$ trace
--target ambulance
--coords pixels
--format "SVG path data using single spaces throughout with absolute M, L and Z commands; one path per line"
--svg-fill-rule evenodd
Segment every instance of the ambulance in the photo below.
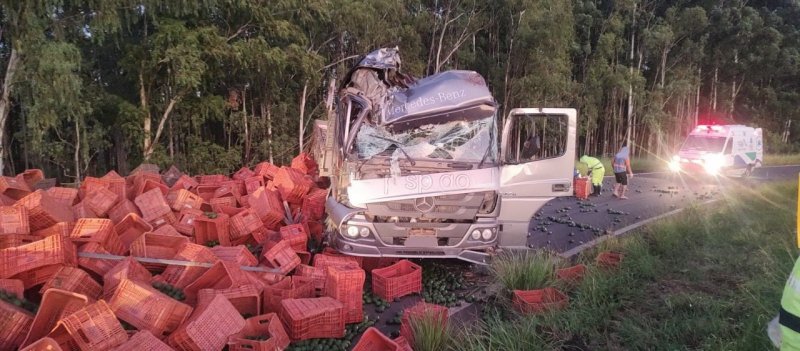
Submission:
M 679 173 L 704 174 L 715 176 L 723 175 L 730 176 L 749 176 L 755 168 L 761 167 L 763 162 L 763 146 L 762 129 L 740 125 L 698 125 L 692 131 L 682 145 L 679 151 L 669 162 L 669 167 L 672 172 Z

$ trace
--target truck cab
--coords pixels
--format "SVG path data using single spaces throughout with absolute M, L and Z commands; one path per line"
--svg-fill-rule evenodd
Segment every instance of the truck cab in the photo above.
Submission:
M 571 195 L 575 153 L 576 111 L 572 109 L 512 109 L 503 122 L 498 119 L 497 105 L 482 77 L 473 71 L 447 71 L 417 80 L 411 80 L 399 73 L 399 55 L 395 49 L 382 49 L 368 55 L 354 70 L 340 91 L 336 116 L 318 131 L 325 131 L 322 170 L 328 170 L 332 181 L 332 191 L 326 205 L 332 227 L 328 239 L 330 245 L 346 255 L 381 257 L 458 258 L 480 264 L 487 263 L 496 247 L 526 247 L 530 219 L 546 202 L 555 197 Z
M 672 172 L 715 176 L 722 175 L 749 175 L 754 169 L 762 166 L 763 160 L 763 142 L 762 129 L 739 125 L 698 125 L 692 131 L 681 146 L 677 154 L 670 160 L 669 167 Z

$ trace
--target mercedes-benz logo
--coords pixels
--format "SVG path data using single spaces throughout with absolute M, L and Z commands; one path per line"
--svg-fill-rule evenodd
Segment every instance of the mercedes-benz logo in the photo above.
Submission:
M 423 213 L 427 213 L 433 210 L 435 206 L 435 202 L 433 197 L 426 197 L 422 198 L 419 198 L 415 199 L 415 201 L 414 205 L 417 210 Z

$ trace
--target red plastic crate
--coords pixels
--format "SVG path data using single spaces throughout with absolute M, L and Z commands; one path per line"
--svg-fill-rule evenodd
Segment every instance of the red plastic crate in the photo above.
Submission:
M 363 288 L 366 275 L 364 271 L 357 267 L 342 267 L 332 266 L 327 268 L 324 294 L 341 302 L 344 306 L 344 315 L 345 323 L 360 323 L 363 319 Z
M 169 206 L 166 202 L 163 193 L 158 189 L 152 189 L 136 197 L 134 202 L 142 213 L 144 219 L 150 222 L 167 214 L 171 214 L 171 210 Z
M 19 177 L 27 184 L 29 188 L 33 188 L 38 182 L 44 180 L 44 172 L 40 169 L 28 169 L 17 175 Z
M 130 250 L 131 256 L 138 257 L 162 259 L 173 259 L 181 249 L 185 245 L 189 243 L 189 239 L 181 236 L 162 235 L 151 233 L 145 233 L 131 243 Z M 155 263 L 143 263 L 143 266 L 153 271 L 162 271 L 166 266 L 165 264 Z
M 238 213 L 230 217 L 230 237 L 233 242 L 240 238 L 245 237 L 263 227 L 263 223 L 256 213 L 256 212 L 250 209 L 243 209 Z
M 13 199 L 18 200 L 23 198 L 27 196 L 31 193 L 31 188 L 24 181 L 17 178 L 11 177 L 0 177 L 0 193 Z
M 160 177 L 156 176 L 152 176 L 152 179 L 147 179 L 150 177 L 140 177 L 135 179 L 132 189 L 134 196 L 138 196 L 148 191 L 155 189 L 159 190 L 164 197 L 169 193 L 169 187 L 162 183 Z
M 117 194 L 106 188 L 101 188 L 88 192 L 84 200 L 86 206 L 99 216 L 105 216 L 110 209 L 114 206 L 119 198 Z
M 53 187 L 45 191 L 50 196 L 52 201 L 55 201 L 61 203 L 65 206 L 71 207 L 77 203 L 78 195 L 78 189 L 73 188 L 59 187 Z
M 228 247 L 222 246 L 216 246 L 210 249 L 211 251 L 219 260 L 228 262 L 242 266 L 258 266 L 258 259 L 243 245 L 242 245 Z
M 161 174 L 161 178 L 163 183 L 170 187 L 174 186 L 180 177 L 184 175 L 174 164 L 169 169 Z
M 549 288 L 534 290 L 513 290 L 513 297 L 512 301 L 514 306 L 519 312 L 532 314 L 543 313 L 549 311 L 564 309 L 569 303 L 569 297 L 556 289 L 547 287 Z
M 35 342 L 24 348 L 19 351 L 63 351 L 63 350 L 56 341 L 51 338 L 44 337 L 39 339 Z
M 295 169 L 286 167 L 282 167 L 276 174 L 274 180 L 274 184 L 283 199 L 291 203 L 301 204 L 304 196 L 309 192 L 314 185 L 312 180 L 306 177 L 306 175 Z
M 556 278 L 559 280 L 573 285 L 579 283 L 583 278 L 586 272 L 587 268 L 584 264 L 579 264 L 574 266 L 560 269 L 556 270 Z
M 162 338 L 173 332 L 188 319 L 193 308 L 162 293 L 147 283 L 123 279 L 119 283 L 111 295 L 107 297 L 109 306 L 118 318 L 130 324 L 140 330 L 147 330 L 157 337 Z
M 320 268 L 324 269 L 330 266 L 346 266 L 355 265 L 360 267 L 363 261 L 362 257 L 351 256 L 347 256 L 343 255 L 330 251 L 325 250 L 323 253 L 315 255 L 313 265 Z
M 24 297 L 24 293 L 25 287 L 23 281 L 16 279 L 0 279 L 0 291 L 3 291 L 7 293 L 11 293 L 20 298 Z
M 55 235 L 64 236 L 62 237 L 68 238 L 74 228 L 75 224 L 74 222 L 59 222 L 53 226 L 33 232 L 32 235 L 42 237 L 42 238 Z
M 217 213 L 216 218 L 210 218 L 206 215 L 200 216 L 194 218 L 194 233 L 195 243 L 203 245 L 211 241 L 218 241 L 220 245 L 227 246 L 231 245 L 229 233 L 229 217 L 226 215 L 221 213 Z
M 307 196 L 303 198 L 302 205 L 302 212 L 305 218 L 312 220 L 318 221 L 322 219 L 325 213 L 325 203 L 329 192 L 325 189 L 313 189 Z
M 403 349 L 394 341 L 382 333 L 375 327 L 369 327 L 362 335 L 358 343 L 354 347 L 351 351 L 403 351 Z
M 316 296 L 321 296 L 324 291 L 327 278 L 326 274 L 326 270 L 321 268 L 311 266 L 304 264 L 300 264 L 295 270 L 294 276 L 298 276 L 310 278 L 313 284 L 316 291 Z
M 0 300 L 0 350 L 16 350 L 24 340 L 27 331 L 32 323 L 34 316 L 28 312 L 14 305 Z
M 78 220 L 73 230 L 70 235 L 70 239 L 79 245 L 85 243 L 94 242 L 99 244 L 108 252 L 115 255 L 123 255 L 128 251 L 120 239 L 111 220 L 94 218 L 92 219 L 83 218 Z
M 142 350 L 153 351 L 174 351 L 172 348 L 148 331 L 145 330 L 136 332 L 127 342 L 114 349 L 113 351 L 138 351 Z
M 204 175 L 196 176 L 197 180 L 200 185 L 216 185 L 231 180 L 227 176 L 219 174 L 213 175 Z
M 22 345 L 25 346 L 45 337 L 55 327 L 57 322 L 63 318 L 70 315 L 75 312 L 86 307 L 89 303 L 88 298 L 84 295 L 58 289 L 50 289 L 44 292 L 39 308 Z
M 195 179 L 187 175 L 181 175 L 177 180 L 171 187 L 170 189 L 174 191 L 180 189 L 188 190 L 190 191 L 194 189 L 199 185 Z
M 227 196 L 225 197 L 219 197 L 208 200 L 209 205 L 213 206 L 211 207 L 218 206 L 225 206 L 234 207 L 238 206 L 238 202 L 235 196 Z
M 400 260 L 399 262 L 387 267 L 372 270 L 372 289 L 375 294 L 388 301 L 414 293 L 420 293 L 422 290 L 422 269 L 419 265 L 407 260 Z
M 128 336 L 110 308 L 104 300 L 100 300 L 95 303 L 91 304 L 60 320 L 53 331 L 47 336 L 54 339 L 61 345 L 74 345 L 83 350 L 104 350 L 111 349 L 124 343 L 128 340 Z
M 190 209 L 185 209 L 180 211 L 177 221 L 173 226 L 180 233 L 187 236 L 194 236 L 194 219 L 205 214 L 200 210 Z
M 100 277 L 104 276 L 109 271 L 113 268 L 117 261 L 96 258 L 78 257 L 78 264 L 80 267 L 93 273 Z M 110 253 L 103 248 L 100 244 L 93 242 L 82 245 L 79 249 L 79 253 L 92 253 L 97 254 L 110 255 Z
M 108 295 L 112 294 L 118 284 L 123 280 L 129 280 L 141 282 L 150 284 L 152 277 L 151 273 L 140 263 L 132 257 L 127 257 L 117 263 L 103 276 L 104 287 L 104 295 Z
M 313 283 L 310 278 L 297 276 L 290 276 L 263 288 L 263 312 L 268 313 L 272 312 L 276 313 L 280 312 L 280 301 L 287 299 L 291 299 L 310 298 L 315 296 Z
M 249 208 L 235 207 L 224 204 L 204 204 L 207 206 L 211 206 L 212 212 L 219 213 L 223 213 L 231 217 L 236 215 L 248 209 Z
M 174 190 L 168 193 L 166 199 L 173 211 L 180 211 L 186 208 L 195 209 L 199 209 L 203 203 L 203 198 L 196 194 L 190 192 L 190 191 L 182 189 L 177 189 L 179 190 Z
M 249 168 L 245 166 L 245 167 L 240 168 L 238 171 L 233 174 L 232 179 L 237 180 L 244 180 L 251 177 L 255 175 L 255 172 L 254 172 Z
M 28 244 L 0 250 L 0 278 L 9 278 L 21 273 L 33 270 L 41 267 L 58 264 L 65 264 L 74 266 L 77 262 L 76 251 L 74 245 L 66 238 L 59 236 L 51 236 Z
M 253 317 L 247 319 L 244 328 L 238 333 L 230 337 L 228 344 L 230 351 L 267 351 L 284 350 L 289 346 L 290 340 L 277 314 L 272 313 L 262 315 Z M 251 338 L 256 338 L 262 336 L 268 336 L 267 340 L 251 340 Z
M 140 211 L 133 201 L 123 198 L 122 200 L 118 201 L 118 203 L 108 211 L 108 218 L 112 220 L 115 223 L 120 223 L 124 218 L 130 214 L 135 214 L 140 217 L 142 216 Z
M 61 268 L 58 272 L 46 282 L 40 290 L 41 294 L 52 288 L 68 291 L 84 295 L 93 300 L 99 299 L 103 292 L 103 287 L 99 284 L 87 273 L 81 269 L 73 267 L 66 266 Z
M 398 351 L 413 351 L 413 349 L 405 338 L 401 336 L 400 336 L 392 340 L 399 346 Z
M 260 187 L 264 186 L 266 183 L 264 177 L 259 175 L 255 175 L 244 180 L 246 193 L 251 194 Z
M 607 252 L 600 252 L 596 258 L 596 262 L 599 267 L 607 269 L 614 269 L 619 268 L 625 256 L 622 253 L 606 251 Z
M 239 287 L 250 283 L 249 277 L 240 269 L 238 265 L 233 264 L 222 261 L 218 261 L 210 268 L 200 276 L 193 282 L 187 285 L 184 289 L 184 293 L 186 294 L 187 302 L 191 303 L 196 300 L 198 292 L 202 289 L 225 289 Z
M 23 207 L 3 206 L 0 209 L 0 235 L 17 234 L 30 234 L 29 217 L 27 208 Z
M 261 314 L 262 306 L 262 293 L 259 288 L 252 284 L 242 285 L 242 286 L 224 289 L 202 289 L 198 292 L 197 305 L 203 305 L 209 303 L 211 299 L 218 295 L 225 297 L 239 312 L 243 316 L 256 316 Z
M 214 198 L 227 197 L 234 197 L 238 198 L 241 194 L 239 187 L 236 181 L 225 181 L 227 182 L 220 183 L 218 187 L 215 191 L 213 196 Z
M 214 198 L 214 194 L 219 186 L 220 185 L 198 185 L 195 189 L 195 193 L 201 197 L 205 201 L 209 201 Z
M 63 264 L 54 264 L 41 267 L 18 274 L 13 277 L 13 279 L 17 279 L 23 281 L 26 290 L 45 283 L 48 280 L 62 267 L 66 265 Z
M 32 243 L 43 239 L 43 237 L 34 235 L 27 235 L 11 234 L 6 235 L 0 235 L 0 249 L 12 248 Z
M 72 211 L 75 219 L 88 218 L 92 219 L 93 218 L 98 218 L 99 216 L 88 206 L 86 201 L 82 201 L 72 207 Z
M 302 262 L 299 256 L 298 256 L 287 242 L 282 240 L 271 248 L 265 251 L 263 255 L 266 260 L 267 267 L 278 269 L 281 274 L 288 274 Z
M 172 225 L 166 224 L 151 232 L 153 233 L 161 235 L 176 236 L 182 236 Z
M 414 344 L 413 330 L 412 325 L 413 321 L 423 318 L 431 318 L 437 320 L 439 325 L 443 328 L 447 326 L 449 319 L 448 309 L 446 307 L 433 304 L 429 304 L 424 302 L 420 302 L 415 305 L 404 310 L 401 320 L 400 335 L 407 340 L 409 344 Z
M 307 225 L 302 223 L 298 224 L 295 224 L 284 226 L 280 228 L 280 232 L 282 240 L 286 241 L 296 252 L 306 252 L 308 249 L 308 229 Z
M 239 333 L 245 327 L 245 321 L 231 303 L 222 296 L 216 296 L 208 303 L 197 307 L 187 322 L 169 337 L 169 344 L 179 351 L 196 351 L 221 350 L 226 344 L 229 336 Z
M 279 274 L 267 272 L 263 272 L 245 271 L 245 272 L 249 279 L 251 284 L 256 285 L 263 290 L 269 286 L 288 278 Z
M 264 177 L 270 180 L 274 178 L 278 171 L 281 168 L 268 162 L 261 162 L 255 166 L 254 171 L 256 174 Z
M 166 282 L 174 286 L 182 289 L 194 281 L 206 272 L 209 268 L 198 266 L 169 265 L 160 276 L 155 277 L 154 280 L 158 280 Z M 204 246 L 191 243 L 186 243 L 175 256 L 174 259 L 179 260 L 204 263 L 215 263 L 219 259 L 212 253 L 210 249 Z
M 267 190 L 263 187 L 258 189 L 248 197 L 248 199 L 251 209 L 255 211 L 262 221 L 267 229 L 277 229 L 277 226 L 283 221 L 286 214 L 282 203 L 280 199 L 280 195 L 276 192 Z
M 576 198 L 583 200 L 588 199 L 590 194 L 592 193 L 592 186 L 589 178 L 576 178 L 574 181 L 574 193 Z
M 388 267 L 396 263 L 400 260 L 399 258 L 387 257 L 364 257 L 362 263 L 362 268 L 367 272 L 371 272 L 375 269 Z
M 342 303 L 330 297 L 322 297 L 318 298 L 292 299 L 284 299 L 281 303 L 281 311 L 279 315 L 287 329 L 288 334 L 292 340 L 300 340 L 318 338 L 342 338 L 345 334 L 344 307 Z
M 50 227 L 59 222 L 70 222 L 74 221 L 74 216 L 71 208 L 51 199 L 51 197 L 41 190 L 38 190 L 19 200 L 14 206 L 17 207 L 21 206 L 25 207 L 28 211 L 29 216 L 30 230 L 34 231 Z
M 126 182 L 125 178 L 121 176 L 116 172 L 112 170 L 102 177 L 100 178 L 105 181 L 106 181 L 108 185 L 108 189 L 114 193 L 118 196 L 118 201 L 128 199 Z
M 146 163 L 142 163 L 129 173 L 131 174 L 129 175 L 153 174 L 157 175 L 160 171 L 160 169 L 158 165 Z
M 303 152 L 292 159 L 291 164 L 291 168 L 298 170 L 305 174 L 316 178 L 319 174 L 319 169 L 317 164 L 307 153 Z
M 154 229 L 156 229 L 164 225 L 173 225 L 177 224 L 177 218 L 174 213 L 170 211 L 162 216 L 147 221 L 152 225 Z
M 138 215 L 134 213 L 130 213 L 115 225 L 115 229 L 123 246 L 129 249 L 131 244 L 145 232 L 149 232 L 153 230 L 152 226 L 146 221 Z
M 79 197 L 84 200 L 90 192 L 95 191 L 101 189 L 108 189 L 109 183 L 103 179 L 95 177 L 88 176 L 83 179 L 80 183 L 79 190 Z

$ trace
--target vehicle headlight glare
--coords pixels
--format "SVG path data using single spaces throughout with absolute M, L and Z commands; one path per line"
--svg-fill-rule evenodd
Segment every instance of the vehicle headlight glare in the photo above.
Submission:
M 481 235 L 481 231 L 479 229 L 475 229 L 471 234 L 471 236 L 473 240 L 477 240 L 480 239 Z
M 359 232 L 359 228 L 355 226 L 348 226 L 347 231 L 348 232 L 346 232 L 348 236 L 354 238 L 358 236 Z

